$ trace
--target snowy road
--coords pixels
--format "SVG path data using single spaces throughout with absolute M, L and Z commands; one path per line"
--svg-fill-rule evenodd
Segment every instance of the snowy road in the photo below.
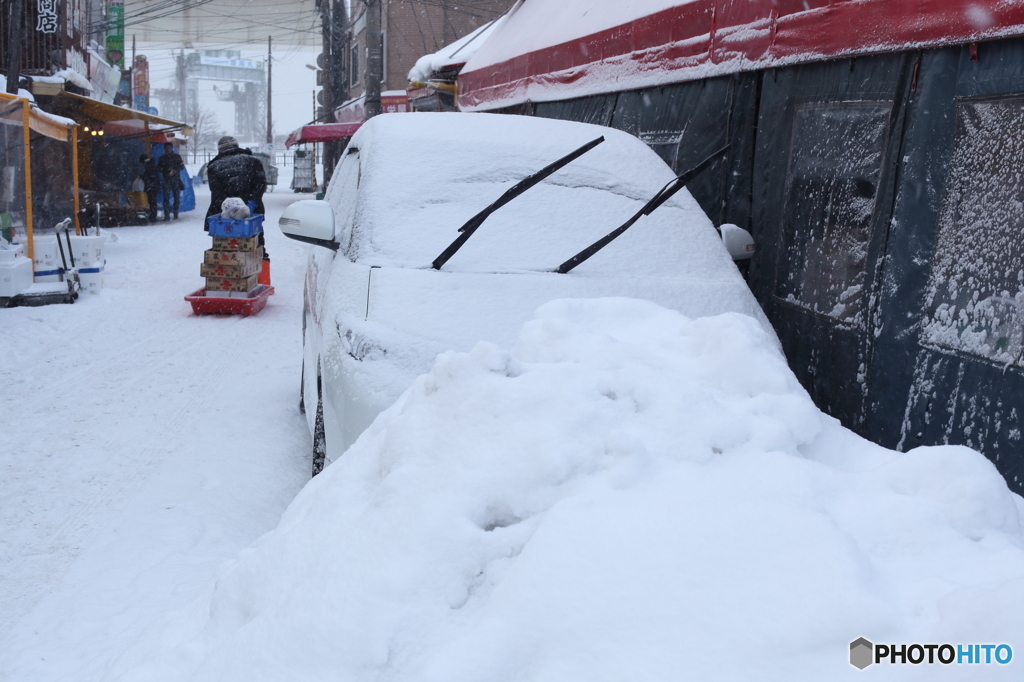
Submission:
M 307 427 L 297 408 L 301 350 L 302 281 L 307 247 L 285 239 L 276 227 L 281 210 L 293 201 L 309 197 L 281 190 L 266 195 L 268 242 L 277 293 L 258 317 L 195 317 L 183 296 L 202 286 L 198 268 L 210 240 L 200 227 L 210 197 L 205 187 L 197 192 L 199 208 L 170 223 L 112 229 L 117 241 L 106 245 L 106 289 L 98 296 L 85 295 L 77 304 L 0 310 L 0 650 L 0 680 L 100 679 L 111 658 L 157 618 L 207 589 L 217 566 L 275 526 L 283 510 L 307 481 L 310 465 Z

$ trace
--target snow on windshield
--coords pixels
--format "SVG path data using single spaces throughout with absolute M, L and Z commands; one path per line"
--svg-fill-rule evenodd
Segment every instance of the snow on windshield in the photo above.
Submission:
M 350 257 L 372 265 L 426 267 L 459 235 L 457 229 L 519 181 L 602 134 L 607 140 L 493 214 L 444 269 L 501 272 L 520 270 L 550 270 L 629 218 L 674 175 L 659 157 L 633 136 L 603 127 L 531 117 L 454 113 L 412 115 L 392 114 L 374 118 L 352 139 L 361 159 L 357 183 L 346 192 L 332 191 L 328 197 L 338 210 L 359 200 Z M 611 246 L 579 269 L 580 273 L 682 273 L 692 277 L 711 276 L 730 263 L 710 222 L 690 195 L 682 191 L 652 215 L 643 219 Z
M 169 627 L 145 639 L 169 650 L 135 650 L 118 663 L 142 666 L 123 680 L 643 680 L 647 681 L 783 679 L 792 682 L 839 679 L 848 668 L 849 643 L 859 637 L 890 642 L 1024 642 L 1019 606 L 1024 598 L 1023 504 L 984 456 L 961 446 L 919 448 L 903 454 L 871 445 L 816 409 L 761 325 L 740 314 L 692 320 L 645 301 L 612 299 L 551 301 L 525 326 L 511 350 L 483 342 L 467 353 L 445 353 L 338 461 L 309 483 L 286 512 L 279 526 L 223 570 L 211 595 L 185 608 Z M 897 679 L 931 679 L 933 666 L 906 666 Z M 1011 672 L 996 665 L 971 667 L 972 680 L 993 673 Z

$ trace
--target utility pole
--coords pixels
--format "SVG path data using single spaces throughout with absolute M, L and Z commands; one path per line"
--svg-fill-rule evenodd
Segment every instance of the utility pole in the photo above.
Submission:
M 333 0 L 331 42 L 330 53 L 335 56 L 329 76 L 334 97 L 334 106 L 338 106 L 349 99 L 349 77 L 345 65 L 348 58 L 349 34 L 348 18 L 344 0 Z
M 266 141 L 269 145 L 273 145 L 272 110 L 272 36 L 268 36 L 268 51 L 267 74 L 267 100 Z
M 180 99 L 180 116 L 179 120 L 184 123 L 187 109 L 186 68 L 184 46 L 181 51 L 178 67 L 178 80 Z
M 17 95 L 21 60 L 21 41 L 24 10 L 23 0 L 11 0 L 7 5 L 10 14 L 5 23 L 7 27 L 7 63 L 6 93 Z
M 381 25 L 381 0 L 366 0 L 366 48 L 367 52 L 364 89 L 365 95 L 365 114 L 368 119 L 381 113 L 381 105 L 380 96 L 383 77 L 383 45 Z
M 326 122 L 333 122 L 334 95 L 332 86 L 335 58 L 332 52 L 333 40 L 331 3 L 327 0 L 318 0 L 321 18 L 323 62 L 318 61 L 317 65 L 320 69 L 319 82 L 321 86 L 322 116 L 317 115 L 314 100 L 314 122 L 320 122 L 321 117 Z M 335 163 L 334 146 L 332 142 L 324 142 L 322 146 L 324 170 L 324 186 L 326 186 L 332 174 Z

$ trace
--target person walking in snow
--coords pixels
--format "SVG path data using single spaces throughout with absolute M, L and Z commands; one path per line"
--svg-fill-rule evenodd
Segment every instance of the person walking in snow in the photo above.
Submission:
M 184 164 L 180 155 L 175 152 L 173 144 L 167 141 L 164 145 L 164 153 L 160 158 L 157 164 L 157 168 L 163 180 L 164 217 L 168 222 L 171 218 L 172 212 L 174 219 L 178 218 L 180 202 L 180 194 L 184 187 L 180 175 L 184 168 Z
M 156 222 L 157 218 L 157 200 L 160 189 L 160 175 L 156 165 L 150 156 L 146 154 L 142 154 L 139 158 L 139 162 L 142 164 L 143 168 L 139 176 L 143 184 L 143 189 L 146 195 L 148 204 L 148 217 L 150 222 Z
M 265 210 L 262 199 L 267 186 L 263 164 L 252 154 L 251 150 L 240 148 L 235 138 L 230 136 L 224 136 L 218 142 L 218 154 L 207 166 L 207 174 L 211 195 L 211 203 L 206 216 L 207 218 L 221 214 L 223 200 L 232 197 L 237 197 L 248 203 L 253 202 L 256 206 L 253 214 L 264 214 Z M 264 260 L 270 260 L 265 250 L 264 234 L 260 232 L 259 237 L 259 245 L 264 247 Z M 208 225 L 204 223 L 204 229 L 208 230 Z
M 240 148 L 235 138 L 230 136 L 224 136 L 218 142 L 218 154 L 207 166 L 207 175 L 211 192 L 211 205 L 207 213 L 207 218 L 220 214 L 223 201 L 230 197 L 238 197 L 247 203 L 251 201 L 256 204 L 256 210 L 252 213 L 265 214 L 262 198 L 266 188 L 266 180 L 263 164 L 252 154 L 251 150 Z

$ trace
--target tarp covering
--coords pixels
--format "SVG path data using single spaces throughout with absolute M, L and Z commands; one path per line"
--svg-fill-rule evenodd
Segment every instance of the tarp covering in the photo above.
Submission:
M 290 134 L 285 143 L 286 148 L 305 143 L 336 141 L 350 137 L 360 128 L 362 122 L 353 123 L 337 123 L 304 125 Z
M 26 100 L 18 99 L 0 94 L 0 225 L 3 229 L 7 239 L 14 237 L 28 238 L 30 226 L 26 198 L 26 156 L 24 118 L 24 107 L 29 106 Z M 20 242 L 24 239 L 12 239 Z
M 505 20 L 467 62 L 459 76 L 459 105 L 464 111 L 495 109 L 530 102 L 551 101 L 660 85 L 838 56 L 946 45 L 1024 34 L 1024 3 L 969 0 L 785 0 L 757 2 L 746 0 L 636 0 L 630 3 L 595 3 L 590 0 L 532 0 L 515 5 Z
M 28 100 L 4 94 L 0 97 L 0 223 L 7 228 L 7 237 L 26 245 L 29 257 L 34 256 L 34 234 L 49 229 L 64 219 L 76 220 L 77 210 L 76 201 L 77 177 L 75 164 L 74 123 L 39 111 Z
M 750 263 L 749 284 L 776 330 L 795 374 L 821 408 L 872 441 L 905 451 L 920 445 L 964 444 L 988 455 L 1014 491 L 1024 493 L 1024 271 L 1024 217 L 1019 209 L 1024 183 L 1018 169 L 1024 146 L 1024 38 L 835 59 L 517 107 L 521 113 L 604 124 L 639 136 L 678 172 L 728 143 L 728 152 L 687 187 L 716 224 L 731 222 L 751 230 L 758 248 Z

